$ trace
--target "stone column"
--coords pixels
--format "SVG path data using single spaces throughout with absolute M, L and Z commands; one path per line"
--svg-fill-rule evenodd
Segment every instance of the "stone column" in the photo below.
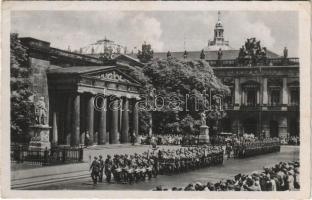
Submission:
M 121 143 L 128 143 L 129 141 L 129 102 L 128 98 L 124 98 L 123 101 L 123 105 L 122 122 L 121 139 Z
M 80 134 L 80 95 L 81 94 L 77 93 L 74 98 L 73 113 L 72 129 L 71 138 L 71 146 L 78 146 L 80 141 L 79 142 Z
M 118 119 L 119 124 L 118 122 L 118 128 L 119 134 L 122 130 L 122 122 L 123 108 L 123 98 L 120 98 L 119 103 L 119 107 L 120 107 L 119 111 L 118 115 L 119 113 Z
M 99 132 L 98 143 L 101 144 L 105 144 L 109 142 L 106 140 L 107 134 L 106 130 L 107 128 L 106 117 L 107 119 L 107 97 L 104 97 L 102 102 L 101 104 L 100 117 L 99 128 Z
M 66 115 L 65 122 L 65 136 L 64 141 L 65 139 L 65 144 L 69 145 L 71 140 L 70 137 L 71 139 L 71 133 L 73 130 L 71 129 L 72 125 L 72 121 L 71 120 L 73 105 L 72 103 L 73 99 L 71 95 L 69 95 L 67 99 Z
M 239 78 L 235 78 L 235 89 L 234 96 L 235 102 L 234 107 L 239 107 L 241 103 L 241 96 L 239 90 L 240 89 L 239 86 L 240 88 L 239 83 Z
M 139 125 L 138 127 L 139 122 L 138 109 L 136 105 L 137 105 L 137 103 L 135 99 L 133 102 L 134 103 L 132 112 L 133 112 L 133 135 L 136 137 L 139 133 Z
M 112 105 L 110 109 L 112 109 L 111 114 L 111 125 L 109 139 L 111 144 L 118 144 L 119 142 L 118 121 L 118 105 L 119 101 L 120 100 L 116 99 L 111 101 Z
M 267 106 L 268 102 L 268 97 L 267 82 L 267 78 L 263 78 L 263 97 L 262 102 L 263 100 L 262 104 L 263 102 L 263 106 Z
M 287 121 L 287 117 L 285 116 L 280 116 L 278 123 L 278 131 L 279 137 L 287 137 L 288 133 Z
M 57 114 L 54 110 L 53 112 L 52 119 L 53 120 L 52 127 L 52 145 L 57 145 L 58 143 L 58 137 L 57 122 Z
M 87 113 L 86 119 L 87 117 L 86 121 L 87 125 L 86 123 L 86 128 L 88 132 L 90 137 L 89 138 L 89 144 L 91 145 L 93 144 L 94 134 L 94 96 L 92 95 L 88 98 L 87 107 L 87 111 L 86 115 Z
M 287 78 L 283 78 L 283 82 L 282 93 L 282 102 L 283 106 L 287 106 L 288 102 L 288 95 L 287 82 Z

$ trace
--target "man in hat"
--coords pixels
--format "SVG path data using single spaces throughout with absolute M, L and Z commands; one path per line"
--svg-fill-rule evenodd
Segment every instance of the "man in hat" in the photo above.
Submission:
M 94 184 L 96 185 L 97 183 L 97 179 L 99 175 L 100 165 L 100 164 L 97 159 L 99 159 L 95 156 L 93 161 L 90 167 L 89 171 L 92 170 L 91 172 L 91 176 Z

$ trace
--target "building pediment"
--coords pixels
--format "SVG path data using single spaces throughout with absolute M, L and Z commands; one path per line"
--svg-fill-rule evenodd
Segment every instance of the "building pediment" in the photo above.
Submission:
M 114 68 L 110 69 L 108 69 L 99 71 L 86 73 L 81 75 L 83 77 L 94 78 L 92 79 L 100 80 L 108 82 L 114 82 L 130 84 L 136 84 L 140 85 L 140 82 L 132 77 L 124 73 L 121 70 Z

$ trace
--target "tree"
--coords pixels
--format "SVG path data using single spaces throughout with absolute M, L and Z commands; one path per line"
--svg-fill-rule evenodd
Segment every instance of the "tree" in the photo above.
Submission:
M 200 110 L 204 109 L 203 102 L 198 102 L 198 107 L 195 106 L 195 99 L 201 99 L 203 91 L 209 88 L 213 89 L 215 94 L 217 93 L 225 95 L 229 93 L 229 88 L 223 85 L 220 81 L 214 74 L 213 70 L 205 60 L 179 60 L 175 58 L 170 59 L 155 59 L 148 63 L 143 69 L 143 73 L 149 79 L 149 83 L 154 88 L 157 94 L 155 94 L 164 98 L 164 106 L 160 109 L 153 110 L 153 131 L 157 133 L 177 133 L 198 132 L 200 115 Z M 172 109 L 172 101 L 179 101 L 180 105 Z M 185 99 L 187 95 L 194 98 Z
M 146 44 L 145 41 L 143 45 L 142 43 L 142 51 L 139 50 L 138 54 L 137 56 L 139 60 L 143 63 L 146 63 L 150 61 L 153 57 L 153 51 L 150 44 Z
M 33 123 L 34 119 L 34 105 L 30 98 L 33 94 L 31 90 L 31 83 L 29 78 L 31 74 L 31 68 L 28 62 L 28 58 L 27 51 L 26 47 L 22 45 L 16 33 L 12 33 L 10 36 L 11 45 L 10 43 L 10 74 L 11 96 L 11 137 L 12 141 L 25 142 L 27 141 L 23 140 L 26 138 L 29 125 Z

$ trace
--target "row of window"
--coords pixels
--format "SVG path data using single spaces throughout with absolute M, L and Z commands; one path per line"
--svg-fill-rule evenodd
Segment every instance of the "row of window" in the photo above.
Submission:
M 258 95 L 258 90 L 256 89 L 247 89 L 249 90 L 245 90 L 245 97 L 243 97 L 242 105 L 252 106 L 255 106 L 259 104 Z M 282 104 L 281 90 L 272 90 L 268 92 L 268 105 L 271 106 L 277 106 Z M 294 106 L 299 105 L 299 90 L 297 89 L 293 89 L 289 91 L 289 105 Z M 234 101 L 234 92 L 232 92 L 232 96 L 227 98 L 225 98 L 225 103 L 228 105 L 233 105 Z

